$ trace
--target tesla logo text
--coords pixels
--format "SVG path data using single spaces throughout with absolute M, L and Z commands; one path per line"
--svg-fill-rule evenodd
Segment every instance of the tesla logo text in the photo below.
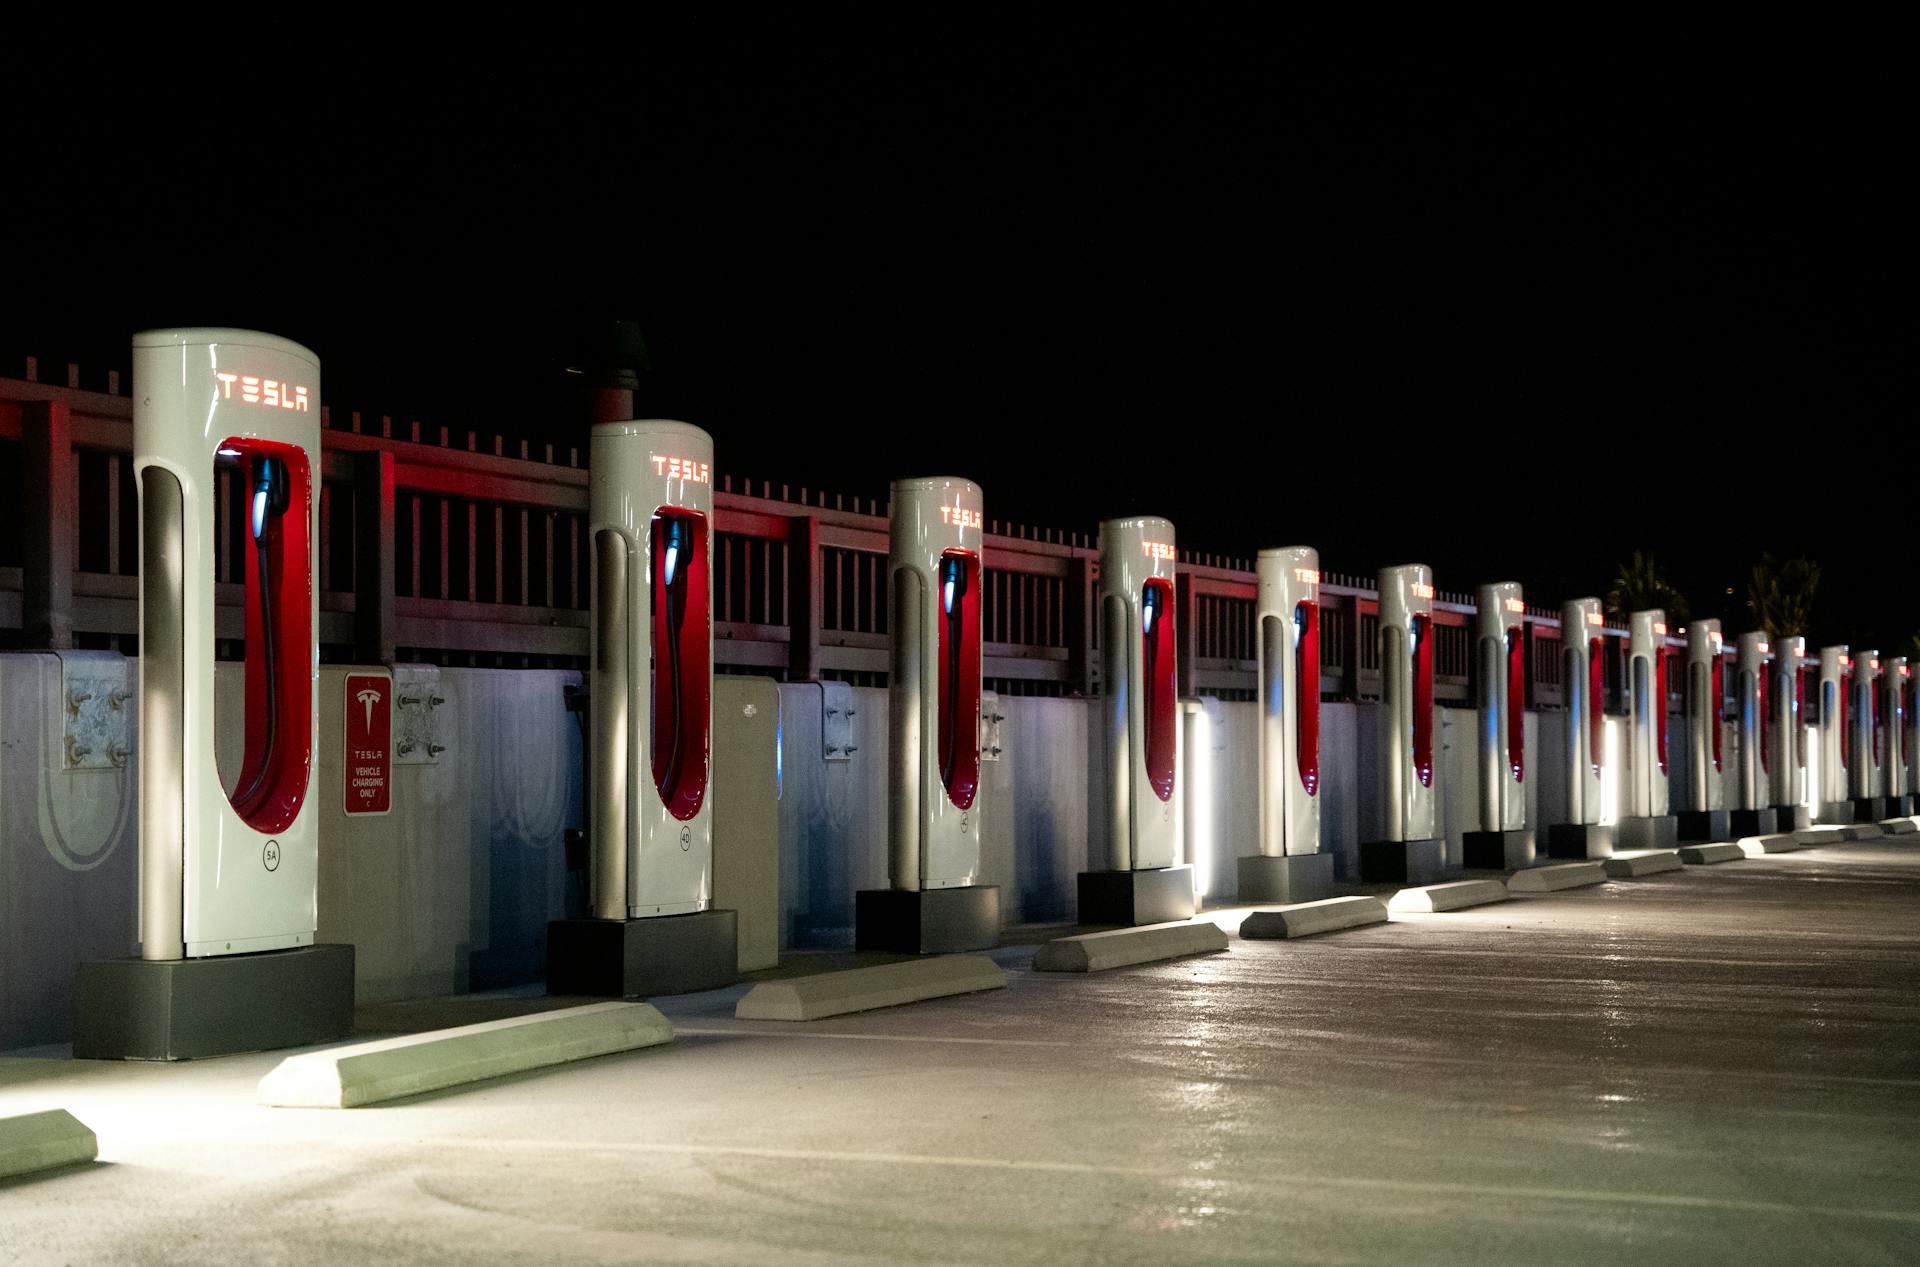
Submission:
M 1601 613 L 1594 611 L 1589 611 L 1585 613 L 1585 620 L 1588 625 L 1598 627 L 1603 623 Z
M 1435 588 L 1430 584 L 1419 582 L 1414 582 L 1409 586 L 1412 597 L 1431 600 L 1435 597 Z
M 1768 643 L 1762 642 L 1756 645 L 1758 653 L 1763 655 L 1768 654 L 1770 649 Z
M 1302 567 L 1297 567 L 1293 570 L 1296 581 L 1308 585 L 1317 585 L 1320 581 L 1320 573 L 1317 569 Z
M 1507 598 L 1502 601 L 1506 612 L 1523 615 L 1525 608 L 1524 600 L 1513 598 Z
M 710 468 L 708 463 L 657 454 L 652 454 L 652 461 L 656 468 L 656 473 L 666 478 L 701 484 L 710 484 Z
M 1176 556 L 1174 547 L 1170 544 L 1151 541 L 1143 541 L 1142 545 L 1144 554 L 1149 558 L 1160 560 L 1174 560 Z
M 309 392 L 307 387 L 249 375 L 216 372 L 215 376 L 221 386 L 221 399 L 232 399 L 237 384 L 242 402 L 260 404 L 301 412 L 309 412 Z
M 1850 657 L 1845 656 L 1841 656 L 1838 660 L 1839 667 L 1846 668 L 1850 666 Z
M 956 527 L 979 529 L 983 527 L 983 517 L 982 512 L 958 506 L 949 506 L 943 504 L 940 509 L 943 522 Z
M 1668 631 L 1667 625 L 1662 622 L 1655 622 L 1652 627 L 1655 634 L 1662 636 L 1666 635 Z

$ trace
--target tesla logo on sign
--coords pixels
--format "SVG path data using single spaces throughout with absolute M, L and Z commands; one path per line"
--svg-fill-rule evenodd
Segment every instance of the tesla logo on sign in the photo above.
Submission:
M 707 463 L 653 453 L 652 461 L 656 468 L 656 473 L 666 478 L 701 484 L 710 484 L 710 468 Z
M 237 386 L 242 402 L 264 405 L 299 412 L 309 412 L 309 391 L 307 387 L 254 376 L 216 371 L 215 378 L 220 383 L 221 399 L 232 400 Z
M 384 815 L 390 811 L 391 779 L 392 682 L 385 674 L 348 674 L 345 685 L 345 743 L 343 757 L 344 812 L 350 815 Z

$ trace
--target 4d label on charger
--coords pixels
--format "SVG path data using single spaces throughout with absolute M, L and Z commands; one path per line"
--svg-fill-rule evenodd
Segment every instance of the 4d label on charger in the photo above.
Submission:
M 390 811 L 392 751 L 392 680 L 387 674 L 348 674 L 345 678 L 345 745 L 343 765 L 344 810 L 347 815 L 384 815 Z

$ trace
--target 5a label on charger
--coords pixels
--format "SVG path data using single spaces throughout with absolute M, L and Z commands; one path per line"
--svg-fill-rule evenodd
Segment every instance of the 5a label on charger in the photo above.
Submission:
M 344 812 L 349 815 L 384 815 L 390 811 L 392 751 L 392 681 L 386 674 L 348 674 L 345 679 L 345 742 L 343 760 Z

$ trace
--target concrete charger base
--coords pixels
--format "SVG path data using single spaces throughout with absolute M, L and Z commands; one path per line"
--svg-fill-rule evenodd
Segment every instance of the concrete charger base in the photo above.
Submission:
M 1812 824 L 1811 810 L 1805 805 L 1774 805 L 1777 832 L 1790 832 L 1808 829 Z
M 1678 819 L 1671 815 L 1657 816 L 1625 816 L 1618 825 L 1617 840 L 1621 848 L 1638 850 L 1675 848 L 1678 843 Z
M 1617 836 L 1614 825 L 1608 824 L 1560 823 L 1549 826 L 1547 842 L 1547 855 L 1552 858 L 1574 860 L 1603 859 L 1613 855 Z
M 1388 883 L 1406 885 L 1429 885 L 1445 879 L 1450 873 L 1447 865 L 1445 840 L 1436 838 L 1408 841 L 1364 841 L 1360 847 L 1360 872 L 1363 883 Z
M 1822 802 L 1819 808 L 1818 822 L 1825 825 L 1842 825 L 1851 824 L 1854 820 L 1853 805 L 1851 801 L 1841 801 L 1837 802 Z
M 998 945 L 1001 928 L 1001 904 L 999 886 L 981 885 L 911 891 L 887 889 L 856 892 L 855 935 L 857 950 L 912 954 L 942 954 L 990 949 Z
M 1119 925 L 1128 927 L 1190 920 L 1195 912 L 1192 866 L 1124 871 L 1084 871 L 1077 876 L 1078 922 L 1084 925 Z
M 1685 842 L 1719 841 L 1733 838 L 1730 810 L 1682 811 L 1678 816 L 1678 840 Z
M 1853 822 L 1862 824 L 1875 823 L 1889 816 L 1886 797 L 1857 797 L 1852 801 L 1854 812 Z
M 1779 830 L 1777 813 L 1773 808 L 1759 809 L 1738 809 L 1730 811 L 1728 835 L 1716 839 L 1724 840 L 1776 834 Z
M 79 963 L 74 982 L 74 1058 L 166 1061 L 194 1059 L 338 1041 L 353 1034 L 354 946 L 342 944 L 320 944 L 287 950 L 194 959 L 151 961 L 130 958 Z
M 725 987 L 740 980 L 737 962 L 737 913 L 732 910 L 712 910 L 686 914 L 624 919 L 563 919 L 548 923 L 547 991 L 549 995 L 635 999 L 695 992 Z
M 1237 898 L 1242 903 L 1264 903 L 1295 904 L 1323 900 L 1331 895 L 1335 860 L 1330 852 L 1282 856 L 1242 856 L 1237 863 Z
M 1522 870 L 1534 866 L 1536 861 L 1535 833 L 1531 828 L 1505 831 L 1472 831 L 1464 834 L 1464 867 L 1474 869 Z
M 1914 795 L 1910 793 L 1887 797 L 1887 806 L 1888 812 L 1885 818 L 1900 818 L 1911 817 L 1914 813 Z

